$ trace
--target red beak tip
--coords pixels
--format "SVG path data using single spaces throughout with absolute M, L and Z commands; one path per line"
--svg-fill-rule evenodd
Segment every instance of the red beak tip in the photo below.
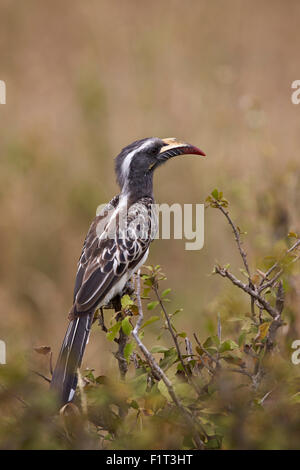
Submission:
M 202 156 L 206 156 L 206 154 L 200 149 L 196 147 L 195 148 L 196 152 L 194 152 Z

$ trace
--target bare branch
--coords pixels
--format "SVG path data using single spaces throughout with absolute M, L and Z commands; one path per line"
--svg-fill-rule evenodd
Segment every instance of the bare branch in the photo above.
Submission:
M 192 360 L 193 352 L 192 348 L 192 344 L 188 337 L 185 337 L 185 342 L 187 355 L 190 356 L 187 359 L 188 363 L 189 362 Z
M 229 212 L 225 210 L 223 206 L 219 203 L 217 199 L 214 201 L 218 208 L 224 215 L 228 221 L 228 222 L 232 228 L 234 235 L 235 240 L 237 244 L 239 251 L 243 261 L 243 263 L 249 278 L 250 280 L 251 276 L 250 271 L 247 259 L 247 255 L 244 249 L 243 249 L 239 230 L 234 223 L 229 215 Z
M 283 269 L 280 269 L 272 279 L 261 284 L 260 285 L 258 289 L 258 292 L 261 293 L 261 292 L 269 287 L 273 287 L 275 283 L 279 278 L 282 274 L 283 273 Z
M 277 262 L 273 264 L 265 274 L 265 275 L 260 284 L 261 287 L 263 285 L 265 281 L 276 268 L 279 267 L 279 261 L 277 261 Z M 285 255 L 289 254 L 295 250 L 300 246 L 300 239 L 299 239 L 287 250 Z M 281 268 L 280 273 L 281 275 L 283 271 L 283 270 Z M 272 280 L 271 281 L 272 283 Z
M 259 293 L 248 285 L 245 284 L 234 276 L 234 275 L 225 268 L 221 268 L 220 266 L 215 266 L 215 272 L 219 274 L 223 277 L 227 277 L 232 283 L 247 293 L 253 298 L 259 302 L 270 315 L 274 318 L 276 318 L 278 314 L 277 310 L 272 307 L 269 302 L 264 299 Z
M 278 312 L 279 316 L 281 314 L 284 306 L 285 295 L 283 287 L 283 284 L 282 279 L 279 283 L 277 291 L 276 302 L 276 308 Z
M 193 353 L 192 344 L 188 337 L 185 337 L 185 341 L 187 356 L 188 354 L 187 361 L 188 363 L 192 363 L 191 362 L 193 359 L 194 354 Z M 191 370 L 192 370 L 197 376 L 200 372 L 197 362 L 193 367 L 190 365 Z M 197 393 L 199 393 L 198 390 L 197 388 Z M 200 389 L 199 390 L 200 392 Z

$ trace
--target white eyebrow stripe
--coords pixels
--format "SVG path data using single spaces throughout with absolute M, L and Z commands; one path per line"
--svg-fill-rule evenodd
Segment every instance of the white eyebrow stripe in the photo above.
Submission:
M 128 174 L 130 165 L 133 157 L 137 151 L 139 149 L 134 149 L 136 150 L 131 151 L 125 158 L 122 165 L 122 174 L 125 179 Z
M 125 180 L 128 175 L 130 166 L 132 159 L 136 153 L 148 147 L 153 143 L 153 139 L 148 139 L 148 140 L 136 149 L 135 149 L 128 154 L 125 158 L 122 165 L 122 173 Z

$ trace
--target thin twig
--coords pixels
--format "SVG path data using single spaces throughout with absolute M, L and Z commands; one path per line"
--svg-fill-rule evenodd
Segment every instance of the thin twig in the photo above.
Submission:
M 279 261 L 278 261 L 274 263 L 265 274 L 265 275 L 260 284 L 261 287 L 265 281 L 270 275 L 279 265 Z M 290 253 L 297 249 L 298 246 L 300 246 L 300 239 L 299 239 L 287 250 L 286 251 L 285 256 Z M 282 270 L 281 271 L 282 273 Z
M 188 372 L 181 353 L 176 334 L 172 326 L 169 315 L 168 314 L 162 301 L 158 292 L 157 286 L 158 285 L 154 284 L 153 288 L 158 301 L 163 311 L 168 327 L 168 329 L 170 332 L 175 345 L 177 351 L 178 357 L 179 358 L 185 373 L 187 377 L 188 376 Z
M 37 372 L 38 371 L 31 370 L 32 372 L 42 378 L 49 383 L 51 383 L 51 379 L 50 379 L 41 373 Z
M 203 346 L 199 340 L 195 332 L 193 335 L 196 341 L 199 346 L 211 360 L 212 361 L 216 363 L 218 366 L 218 360 L 213 357 Z
M 53 365 L 52 358 L 53 360 L 53 355 L 52 351 L 50 351 L 49 364 L 49 369 L 51 377 L 52 377 L 53 373 Z
M 232 228 L 234 235 L 235 240 L 237 244 L 239 251 L 243 261 L 244 266 L 247 272 L 249 279 L 251 278 L 250 270 L 249 267 L 247 259 L 247 255 L 242 246 L 242 244 L 239 230 L 234 223 L 229 215 L 229 212 L 225 210 L 222 206 L 218 201 L 218 200 L 213 201 L 216 203 L 219 209 L 224 215 Z
M 158 290 L 156 282 L 153 286 L 153 287 L 155 294 L 164 314 L 168 327 L 168 329 L 170 332 L 175 345 L 177 351 L 178 357 L 182 365 L 183 369 L 188 381 L 193 387 L 198 394 L 201 392 L 187 368 L 181 353 L 179 345 L 177 338 L 176 333 L 175 333 L 171 323 L 170 318 L 166 310 L 158 291 Z
M 271 280 L 265 282 L 259 286 L 258 291 L 260 293 L 264 290 L 270 287 L 273 287 L 276 281 L 279 279 L 283 272 L 283 269 L 280 269 L 276 274 Z
M 192 367 L 191 362 L 192 361 L 194 356 L 193 351 L 192 344 L 188 337 L 185 337 L 185 341 L 187 356 L 188 354 L 187 361 L 189 364 L 189 366 L 193 372 L 197 375 L 199 375 L 201 372 L 197 363 Z M 198 390 L 197 391 L 198 394 L 201 391 L 200 388 L 198 393 Z
M 216 273 L 220 274 L 221 276 L 226 277 L 231 280 L 232 283 L 247 293 L 261 304 L 268 313 L 274 318 L 277 316 L 277 311 L 271 306 L 269 302 L 268 302 L 255 290 L 248 285 L 245 284 L 234 276 L 234 275 L 225 268 L 221 268 L 220 266 L 215 266 L 215 269 Z
M 6 393 L 10 396 L 14 398 L 18 401 L 23 405 L 26 407 L 29 407 L 29 404 L 20 397 L 17 395 L 16 395 L 10 391 L 9 391 L 7 387 L 2 384 L 0 384 L 0 386 L 4 391 L 4 393 Z
M 232 368 L 227 368 L 223 370 L 233 372 L 238 373 L 239 373 L 248 377 L 253 381 L 253 379 L 252 375 L 248 372 L 242 369 Z
M 199 449 L 204 449 L 204 444 L 200 437 L 196 427 L 200 427 L 200 423 L 198 423 L 190 413 L 182 404 L 175 392 L 171 382 L 157 363 L 152 355 L 148 350 L 139 337 L 139 332 L 144 318 L 141 299 L 141 293 L 140 270 L 138 272 L 136 283 L 136 289 L 137 301 L 139 313 L 137 321 L 135 326 L 132 332 L 132 335 L 136 342 L 138 346 L 144 355 L 151 367 L 154 371 L 157 376 L 163 381 L 166 386 L 170 396 L 176 406 L 183 416 L 189 427 L 190 427 L 194 430 L 193 434 L 196 444 Z

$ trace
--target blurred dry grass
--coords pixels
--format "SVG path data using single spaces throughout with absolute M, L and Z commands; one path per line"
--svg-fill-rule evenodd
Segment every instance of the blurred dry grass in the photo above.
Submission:
M 123 146 L 138 138 L 152 135 L 181 137 L 203 148 L 209 157 L 205 161 L 190 157 L 172 162 L 161 169 L 155 179 L 156 202 L 203 202 L 207 194 L 217 186 L 231 200 L 233 213 L 250 235 L 252 255 L 259 257 L 290 230 L 299 230 L 299 184 L 300 108 L 291 103 L 291 82 L 299 77 L 300 4 L 297 0 L 283 1 L 201 0 L 156 2 L 92 0 L 88 2 L 73 0 L 42 2 L 31 0 L 24 2 L 2 0 L 0 7 L 0 23 L 1 79 L 7 82 L 7 104 L 0 108 L 1 183 L 0 190 L 1 225 L 0 302 L 0 337 L 7 341 L 8 359 L 16 351 L 29 356 L 34 345 L 49 344 L 57 351 L 62 339 L 71 302 L 75 270 L 84 237 L 98 204 L 108 201 L 117 191 L 113 170 L 113 158 Z M 198 253 L 184 251 L 183 241 L 159 241 L 153 244 L 149 262 L 164 266 L 177 298 L 171 306 L 184 306 L 180 321 L 187 331 L 200 331 L 215 321 L 215 299 L 219 281 L 208 276 L 214 261 L 227 262 L 236 259 L 231 234 L 217 213 L 213 211 L 206 214 L 205 248 Z M 104 372 L 114 362 L 105 339 L 97 331 L 88 346 L 85 363 Z M 299 306 L 298 295 L 292 301 Z

